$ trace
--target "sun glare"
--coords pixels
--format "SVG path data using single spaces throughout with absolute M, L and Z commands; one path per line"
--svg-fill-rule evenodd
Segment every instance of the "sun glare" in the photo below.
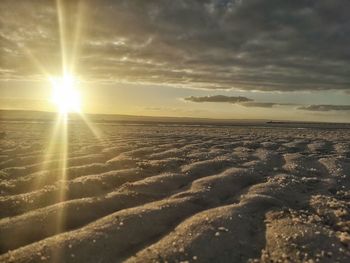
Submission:
M 80 94 L 77 88 L 77 81 L 72 75 L 66 75 L 62 77 L 51 77 L 50 80 L 52 89 L 51 98 L 52 101 L 56 106 L 59 112 L 63 113 L 76 112 L 81 112 L 81 99 Z

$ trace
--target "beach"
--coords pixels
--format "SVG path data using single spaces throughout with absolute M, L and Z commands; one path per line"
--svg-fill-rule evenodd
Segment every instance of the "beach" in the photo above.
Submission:
M 66 137 L 55 135 L 54 122 L 39 121 L 31 122 L 21 120 L 1 122 L 0 155 L 0 262 L 350 262 L 350 216 L 349 212 L 350 188 L 350 130 L 290 125 L 286 127 L 257 126 L 154 123 L 94 123 L 94 130 L 79 122 L 69 122 Z

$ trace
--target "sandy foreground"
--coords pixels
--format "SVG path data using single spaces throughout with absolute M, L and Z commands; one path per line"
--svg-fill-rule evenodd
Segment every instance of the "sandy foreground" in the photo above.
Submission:
M 95 137 L 84 124 L 75 123 L 69 125 L 68 147 L 63 137 L 55 134 L 51 123 L 5 122 L 1 124 L 0 145 L 0 262 L 216 262 L 350 262 L 350 129 L 314 129 L 251 127 L 227 127 L 183 125 L 132 125 L 98 124 L 96 128 L 100 138 Z

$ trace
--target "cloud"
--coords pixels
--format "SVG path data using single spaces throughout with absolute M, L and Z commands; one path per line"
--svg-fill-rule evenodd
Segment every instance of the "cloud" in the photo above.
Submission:
M 252 99 L 246 97 L 236 96 L 214 95 L 216 96 L 207 96 L 199 97 L 191 96 L 183 99 L 185 100 L 198 103 L 205 102 L 228 103 L 237 104 L 241 105 L 245 107 L 266 108 L 272 108 L 276 106 L 300 106 L 296 109 L 300 110 L 313 111 L 350 111 L 350 105 L 306 105 L 291 103 L 266 102 L 259 102 Z
M 283 106 L 292 105 L 294 104 L 282 103 L 265 102 L 253 102 L 255 101 L 251 102 L 241 103 L 242 106 L 249 107 L 258 107 L 267 108 L 271 108 L 275 106 Z
M 198 97 L 192 96 L 185 98 L 183 100 L 200 103 L 203 102 L 207 102 L 224 103 L 239 104 L 246 107 L 254 107 L 271 108 L 275 106 L 287 106 L 294 105 L 296 104 L 286 103 L 264 102 L 257 102 L 252 99 L 246 97 L 240 96 L 231 96 L 220 95 L 216 95 L 212 96 L 208 96 Z
M 307 106 L 302 106 L 298 108 L 299 110 L 314 111 L 350 111 L 350 105 L 309 105 Z
M 63 4 L 66 51 L 69 62 L 73 56 L 74 50 L 78 51 L 75 61 L 75 71 L 87 80 L 182 85 L 194 88 L 211 88 L 274 91 L 330 90 L 328 89 L 349 90 L 350 85 L 350 15 L 350 0 L 279 1 L 249 0 L 205 0 L 201 1 L 185 0 L 144 1 L 114 0 L 59 1 Z M 42 73 L 36 66 L 39 62 L 48 73 L 56 73 L 60 71 L 60 36 L 55 1 L 2 0 L 0 4 L 2 12 L 0 34 L 0 79 L 31 79 L 41 77 Z M 78 38 L 79 45 L 75 46 L 77 27 L 81 33 Z
M 245 102 L 252 101 L 252 99 L 240 96 L 234 97 L 236 96 L 213 95 L 215 96 L 211 96 L 197 97 L 193 96 L 185 98 L 184 99 L 184 100 L 194 102 L 213 102 L 228 103 L 232 103 L 232 104 Z

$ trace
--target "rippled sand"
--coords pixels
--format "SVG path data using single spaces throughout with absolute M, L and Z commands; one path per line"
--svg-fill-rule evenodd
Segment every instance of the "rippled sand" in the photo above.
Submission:
M 349 213 L 350 187 L 350 129 L 313 129 L 246 127 L 234 127 L 159 125 L 131 125 L 99 124 L 100 138 L 96 139 L 85 125 L 77 123 L 70 124 L 68 155 L 65 160 L 63 139 L 52 139 L 53 125 L 46 123 L 1 123 L 0 156 L 0 262 L 156 262 L 306 262 L 350 262 L 350 217 Z

